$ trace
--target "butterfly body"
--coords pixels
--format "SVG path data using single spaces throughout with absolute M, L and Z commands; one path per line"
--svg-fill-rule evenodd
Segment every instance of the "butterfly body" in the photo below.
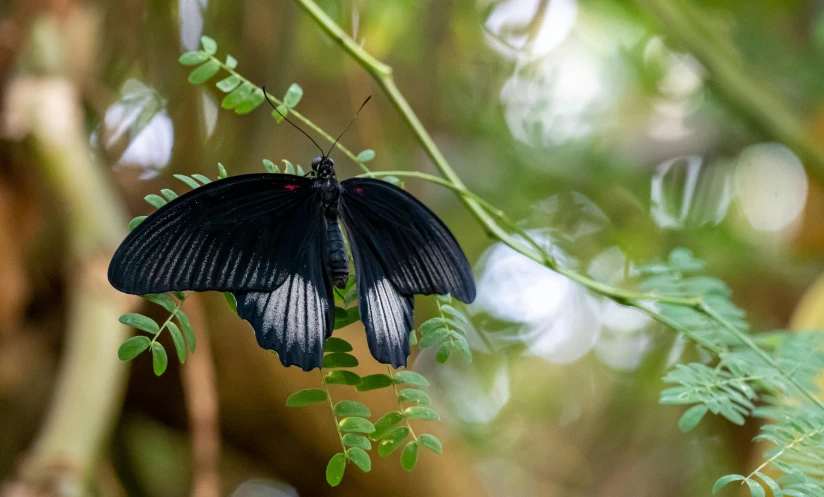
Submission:
M 349 261 L 342 233 L 336 219 L 327 218 L 327 223 L 328 261 L 329 271 L 331 275 L 333 286 L 341 289 L 345 288 L 348 280 L 349 272 Z
M 339 203 L 342 189 L 336 178 L 333 159 L 319 157 L 314 159 L 312 164 L 313 170 L 313 187 L 320 191 L 321 199 L 327 226 L 328 260 L 329 269 L 334 287 L 345 288 L 349 273 L 349 262 L 342 233 L 338 224 L 340 209 Z
M 322 364 L 324 339 L 331 335 L 334 324 L 334 287 L 344 288 L 350 271 L 342 224 L 354 259 L 360 315 L 365 327 L 370 351 L 378 361 L 397 367 L 406 365 L 415 294 L 451 294 L 461 301 L 470 302 L 475 298 L 475 283 L 465 257 L 451 233 L 435 215 L 408 193 L 382 180 L 355 177 L 338 183 L 331 158 L 315 158 L 308 176 L 263 173 L 234 176 L 204 185 L 167 203 L 136 227 L 117 250 L 108 269 L 110 283 L 122 292 L 140 295 L 170 291 L 231 291 L 236 297 L 238 314 L 251 323 L 260 347 L 276 351 L 284 365 L 297 365 L 306 371 Z

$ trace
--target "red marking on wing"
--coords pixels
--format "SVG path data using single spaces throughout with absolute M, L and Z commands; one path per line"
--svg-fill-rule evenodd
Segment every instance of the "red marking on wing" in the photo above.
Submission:
M 289 184 L 285 185 L 284 184 L 284 189 L 288 190 L 293 191 L 297 189 L 301 188 L 301 185 Z
M 362 187 L 356 187 L 353 191 L 359 195 L 363 196 L 363 191 L 364 191 Z

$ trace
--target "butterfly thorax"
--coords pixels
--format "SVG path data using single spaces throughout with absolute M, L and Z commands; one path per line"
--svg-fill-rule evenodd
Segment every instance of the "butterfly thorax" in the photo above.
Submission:
M 313 187 L 319 190 L 323 211 L 326 218 L 336 220 L 339 215 L 339 207 L 341 191 L 340 185 L 334 175 L 325 177 L 317 177 L 313 179 Z

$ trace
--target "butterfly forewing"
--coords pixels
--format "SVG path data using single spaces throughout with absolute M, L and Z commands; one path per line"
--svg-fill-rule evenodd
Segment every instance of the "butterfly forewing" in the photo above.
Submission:
M 334 321 L 333 308 L 330 304 L 331 284 L 327 268 L 326 225 L 320 196 L 309 179 L 293 175 L 253 174 L 232 177 L 205 185 L 175 199 L 144 220 L 119 247 L 109 267 L 109 279 L 113 286 L 126 293 L 139 294 L 158 293 L 175 290 L 207 290 L 230 291 L 236 294 L 238 314 L 252 324 L 260 347 L 278 352 L 283 365 L 297 365 L 306 371 L 322 364 L 324 338 L 331 333 Z
M 293 175 L 251 174 L 236 176 L 202 186 L 175 199 L 151 215 L 132 231 L 117 250 L 109 267 L 109 280 L 114 287 L 126 293 L 145 294 L 180 290 L 217 291 L 254 290 L 270 291 L 279 287 L 301 262 L 299 256 L 311 241 L 311 229 L 323 215 L 318 193 L 311 188 L 311 180 Z
M 468 303 L 474 300 L 476 291 L 471 269 L 465 256 L 451 233 L 433 213 L 410 194 L 385 181 L 366 178 L 352 178 L 342 182 L 343 192 L 341 199 L 342 216 L 348 232 L 356 231 L 363 240 L 362 245 L 371 249 L 389 279 L 401 294 L 451 294 L 458 299 Z M 356 275 L 362 270 L 356 265 Z

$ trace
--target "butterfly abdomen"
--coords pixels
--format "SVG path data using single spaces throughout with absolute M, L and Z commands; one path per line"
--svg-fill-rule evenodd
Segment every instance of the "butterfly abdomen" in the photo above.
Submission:
M 329 270 L 332 277 L 333 286 L 344 289 L 348 280 L 349 268 L 349 263 L 345 245 L 343 239 L 342 233 L 336 219 L 327 219 L 327 230 L 328 258 Z

